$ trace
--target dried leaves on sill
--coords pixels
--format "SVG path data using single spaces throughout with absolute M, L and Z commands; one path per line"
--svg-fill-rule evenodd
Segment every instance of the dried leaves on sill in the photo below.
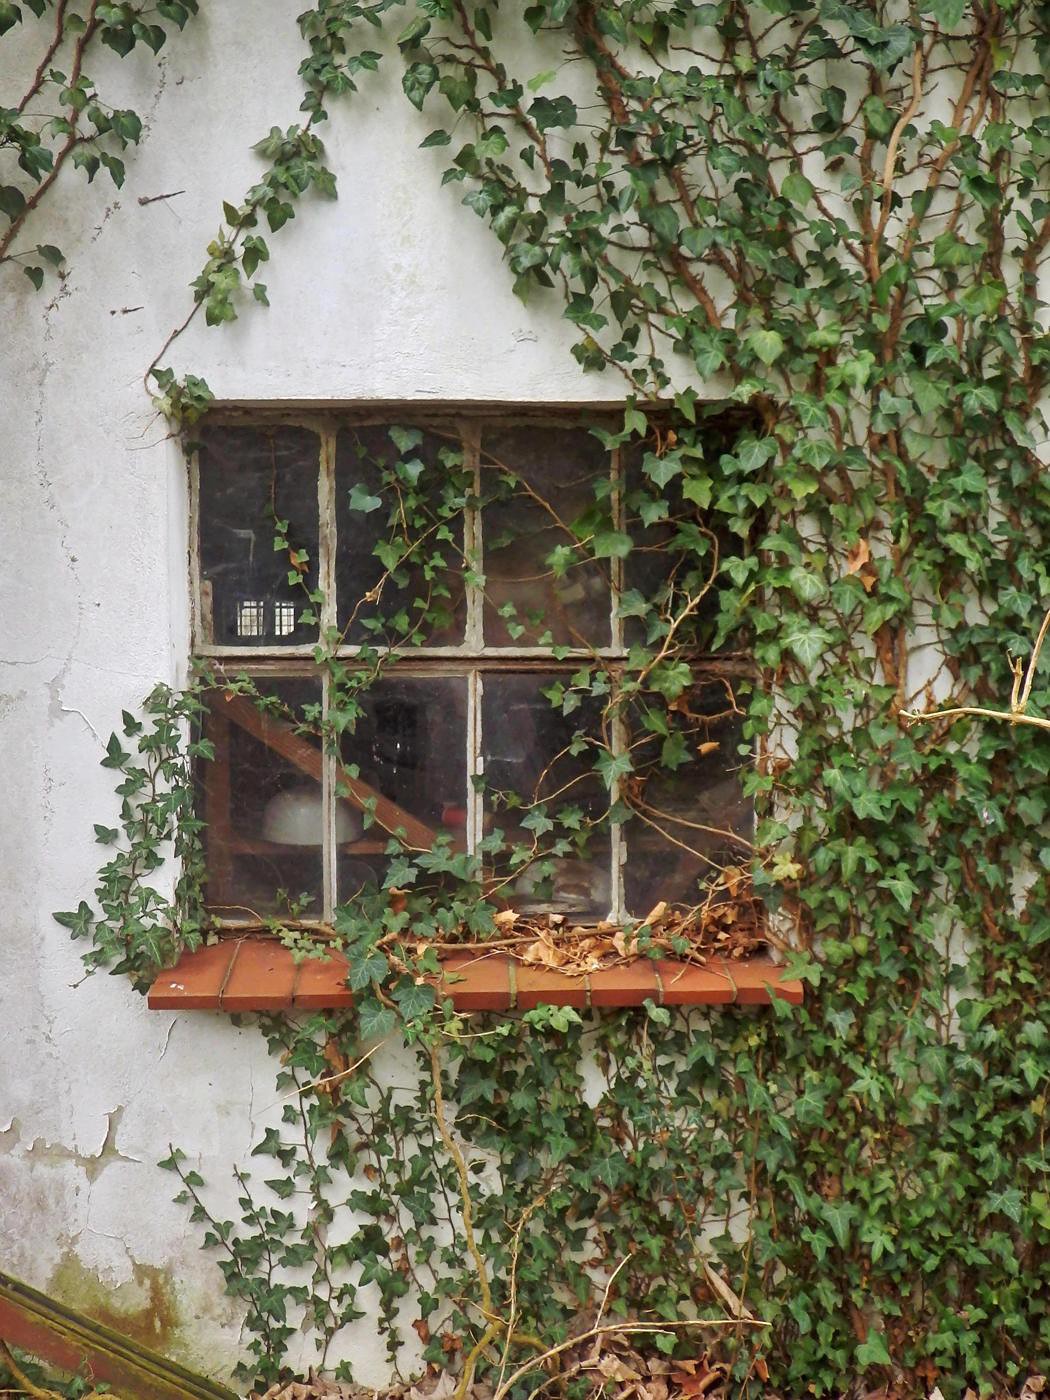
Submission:
M 702 964 L 708 955 L 738 959 L 751 955 L 767 943 L 764 914 L 745 871 L 724 870 L 718 888 L 705 903 L 690 909 L 672 908 L 662 901 L 649 912 L 640 928 L 626 929 L 604 921 L 594 926 L 573 925 L 562 915 L 547 915 L 540 919 L 527 919 L 508 909 L 496 915 L 496 924 L 502 933 L 515 932 L 521 941 L 507 950 L 524 964 L 547 967 L 571 975 L 585 975 L 606 968 L 627 964 L 639 956 L 665 957 Z

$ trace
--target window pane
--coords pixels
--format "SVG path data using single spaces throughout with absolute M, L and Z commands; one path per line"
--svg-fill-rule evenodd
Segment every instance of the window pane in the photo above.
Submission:
M 678 636 L 681 642 L 690 641 L 702 650 L 709 650 L 719 606 L 717 578 L 708 586 L 715 564 L 741 547 L 724 528 L 712 530 L 712 514 L 683 496 L 684 473 L 672 478 L 664 487 L 656 487 L 644 470 L 646 456 L 654 468 L 653 444 L 625 450 L 624 510 L 625 528 L 634 545 L 624 562 L 622 612 L 624 616 L 624 639 L 628 646 L 653 641 L 664 634 L 667 617 L 679 614 L 689 601 L 708 588 L 690 616 L 688 636 Z M 697 465 L 690 458 L 689 471 Z
M 315 680 L 259 681 L 258 688 L 274 705 L 264 713 L 249 696 L 214 695 L 204 730 L 215 746 L 215 759 L 200 765 L 205 802 L 208 907 L 219 916 L 240 919 L 264 918 L 268 913 L 319 919 L 322 913 L 322 855 L 323 821 L 320 738 L 316 735 L 320 715 L 321 687 Z
M 636 813 L 623 826 L 626 843 L 625 898 L 628 913 L 643 918 L 660 899 L 679 906 L 694 906 L 705 898 L 702 887 L 726 867 L 748 867 L 749 848 L 733 836 L 751 839 L 753 831 L 752 802 L 743 794 L 742 777 L 749 760 L 738 753 L 744 717 L 734 713 L 730 690 L 720 682 L 711 681 L 685 694 L 683 708 L 670 712 L 661 700 L 649 711 L 641 704 L 630 717 L 630 747 L 635 771 L 625 787 L 625 797 Z
M 497 849 L 488 851 L 486 864 L 496 876 L 498 896 L 528 915 L 560 912 L 577 919 L 602 919 L 610 912 L 610 843 L 607 816 L 609 804 L 607 790 L 595 770 L 601 710 L 592 696 L 566 716 L 559 687 L 565 687 L 569 674 L 497 673 L 483 677 L 482 721 L 485 800 L 485 835 Z
M 205 430 L 199 457 L 199 497 L 201 576 L 201 626 L 205 640 L 246 647 L 309 642 L 317 637 L 317 626 L 298 620 L 310 606 L 306 592 L 317 588 L 319 438 L 313 433 L 293 426 L 264 429 L 217 427 Z M 302 576 L 299 583 L 288 583 L 291 561 L 288 549 L 275 550 L 276 521 L 288 521 L 287 538 Z
M 385 645 L 450 645 L 463 641 L 466 611 L 463 575 L 463 510 L 469 484 L 463 472 L 461 444 L 410 429 L 397 446 L 387 427 L 345 428 L 338 436 L 336 468 L 336 511 L 337 533 L 336 575 L 339 624 L 346 642 L 356 645 L 370 640 Z M 365 597 L 379 587 L 379 597 Z
M 383 855 L 392 833 L 404 828 L 407 846 L 429 850 L 439 836 L 446 835 L 457 850 L 466 849 L 467 781 L 467 678 L 436 676 L 427 678 L 397 677 L 380 679 L 356 699 L 361 711 L 343 737 L 340 752 L 345 771 L 337 783 L 337 791 L 345 795 L 339 804 L 344 814 L 340 820 L 337 898 L 342 902 L 381 882 L 388 862 Z M 375 821 L 366 826 L 361 811 L 372 811 Z
M 611 529 L 610 461 L 605 448 L 585 429 L 521 427 L 485 432 L 482 441 L 483 530 L 485 588 L 484 633 L 486 645 L 566 645 L 581 647 L 609 645 L 611 599 L 608 560 L 595 561 L 579 542 Z

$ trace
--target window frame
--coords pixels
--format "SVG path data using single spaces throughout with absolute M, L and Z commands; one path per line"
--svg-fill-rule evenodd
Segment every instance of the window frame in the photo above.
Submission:
M 190 656 L 227 671 L 262 679 L 316 679 L 321 687 L 323 715 L 328 715 L 329 681 L 315 655 L 322 637 L 340 624 L 336 580 L 337 535 L 336 482 L 338 434 L 345 428 L 407 425 L 447 437 L 463 446 L 465 467 L 472 473 L 474 497 L 482 501 L 483 430 L 546 426 L 568 430 L 604 427 L 615 433 L 622 423 L 624 404 L 440 404 L 378 400 L 365 405 L 282 406 L 224 405 L 209 411 L 207 426 L 259 429 L 295 426 L 317 434 L 318 589 L 323 596 L 315 641 L 236 645 L 215 642 L 209 631 L 201 552 L 200 463 L 197 445 L 189 454 Z M 366 650 L 397 658 L 388 675 L 463 677 L 467 694 L 465 793 L 467 805 L 466 847 L 473 852 L 484 833 L 485 794 L 473 779 L 483 774 L 481 718 L 485 673 L 570 672 L 586 659 L 601 660 L 615 679 L 629 657 L 623 618 L 618 615 L 624 584 L 623 560 L 602 560 L 609 573 L 610 633 L 608 646 L 565 647 L 529 645 L 486 645 L 483 633 L 485 590 L 464 578 L 465 617 L 463 643 L 403 648 L 345 642 L 330 650 L 334 658 L 351 660 Z M 339 754 L 321 748 L 323 822 L 321 915 L 289 921 L 304 929 L 330 927 L 338 903 L 336 818 Z M 748 651 L 695 652 L 689 654 L 696 683 L 754 675 L 754 664 Z M 618 925 L 638 916 L 627 913 L 624 895 L 626 842 L 623 823 L 612 822 L 609 829 L 610 923 Z M 477 504 L 464 511 L 464 557 L 484 566 L 483 505 Z M 623 453 L 616 446 L 608 450 L 613 528 L 624 529 Z M 259 927 L 259 919 L 212 915 L 217 927 L 238 931 Z M 627 729 L 621 717 L 610 726 L 611 753 L 624 753 Z M 210 773 L 204 773 L 205 812 L 211 804 Z M 622 783 L 615 779 L 609 804 L 621 798 Z

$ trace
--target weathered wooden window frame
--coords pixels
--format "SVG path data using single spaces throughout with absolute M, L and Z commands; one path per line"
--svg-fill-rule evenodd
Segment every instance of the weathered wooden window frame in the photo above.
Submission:
M 417 403 L 380 403 L 363 408 L 313 412 L 260 410 L 244 406 L 212 412 L 208 425 L 260 428 L 286 426 L 304 428 L 318 434 L 318 588 L 323 595 L 318 636 L 339 625 L 336 586 L 336 444 L 339 431 L 348 427 L 387 427 L 399 422 L 460 441 L 464 452 L 464 465 L 473 475 L 474 496 L 480 500 L 482 480 L 481 438 L 484 427 L 555 426 L 569 430 L 604 425 L 614 431 L 623 420 L 615 405 L 453 408 L 443 412 Z M 619 608 L 623 587 L 623 561 L 608 559 L 610 586 L 610 646 L 555 649 L 543 646 L 485 645 L 483 634 L 484 590 L 465 579 L 466 620 L 462 645 L 414 646 L 408 651 L 369 643 L 368 650 L 399 657 L 395 673 L 404 677 L 464 676 L 467 690 L 466 753 L 466 850 L 475 854 L 484 829 L 484 794 L 473 778 L 483 776 L 481 717 L 485 674 L 503 671 L 572 672 L 583 659 L 597 657 L 607 662 L 614 679 L 628 654 Z M 224 667 L 235 662 L 237 672 L 258 679 L 312 678 L 321 682 L 323 714 L 329 709 L 329 679 L 313 659 L 317 643 L 236 646 L 215 643 L 206 624 L 212 613 L 205 603 L 200 550 L 200 484 L 198 455 L 190 453 L 190 561 L 193 655 Z M 338 755 L 322 752 L 324 835 L 322 850 L 322 916 L 295 920 L 302 927 L 330 925 L 336 906 L 337 855 L 336 819 Z M 626 843 L 621 823 L 610 823 L 610 922 L 619 923 L 628 917 L 624 897 Z M 690 658 L 697 682 L 751 673 L 751 662 L 736 655 L 695 653 Z M 464 555 L 470 561 L 484 563 L 481 508 L 469 505 L 464 514 Z M 608 452 L 614 529 L 625 528 L 621 453 L 616 447 Z M 625 728 L 620 720 L 611 725 L 611 749 L 614 756 L 624 752 Z M 230 781 L 221 764 L 208 764 L 216 773 L 205 779 L 205 805 L 211 806 L 208 781 Z M 336 656 L 349 659 L 361 654 L 361 645 L 345 644 L 333 649 Z M 258 919 L 221 918 L 220 924 L 232 928 L 258 926 Z M 621 795 L 618 781 L 611 792 L 612 803 Z

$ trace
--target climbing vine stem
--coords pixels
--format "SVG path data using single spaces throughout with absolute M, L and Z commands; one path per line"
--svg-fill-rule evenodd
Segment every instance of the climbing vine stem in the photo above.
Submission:
M 663 553 L 674 560 L 659 589 L 637 590 L 638 640 L 614 681 L 594 657 L 551 695 L 563 716 L 592 706 L 594 733 L 572 735 L 606 785 L 603 810 L 564 818 L 534 804 L 529 840 L 481 854 L 523 865 L 584 853 L 605 827 L 653 814 L 656 769 L 675 768 L 697 655 L 732 647 L 751 661 L 726 681 L 757 821 L 746 877 L 808 986 L 805 1008 L 587 1015 L 558 1007 L 464 1023 L 439 996 L 439 950 L 500 933 L 479 865 L 451 847 L 393 850 L 380 887 L 340 906 L 325 936 L 348 955 L 355 1011 L 265 1024 L 283 1090 L 307 1084 L 255 1149 L 276 1173 L 243 1194 L 240 1220 L 212 1223 L 210 1243 L 227 1254 L 227 1285 L 250 1311 L 248 1374 L 278 1378 L 292 1329 L 312 1329 L 320 1355 L 338 1355 L 351 1325 L 378 1325 L 395 1369 L 420 1363 L 525 1389 L 577 1337 L 623 1322 L 652 1332 L 654 1354 L 697 1355 L 696 1331 L 738 1393 L 839 1394 L 858 1384 L 904 1395 L 1006 1392 L 1050 1350 L 1050 1164 L 1046 1161 L 1050 924 L 1045 667 L 1015 667 L 1050 599 L 1050 492 L 1039 449 L 1049 344 L 1042 284 L 1050 225 L 1046 67 L 1050 16 L 1044 4 L 939 0 L 712 0 L 541 0 L 528 6 L 325 1 L 301 15 L 306 124 L 274 129 L 259 149 L 268 171 L 225 218 L 192 291 L 210 324 L 230 321 L 270 249 L 256 227 L 279 228 L 307 189 L 335 192 L 315 129 L 364 72 L 395 61 L 437 183 L 488 227 L 519 296 L 564 310 L 579 366 L 627 385 L 622 420 L 599 426 L 603 446 L 629 461 L 637 535 L 617 527 L 599 495 L 549 569 Z M 362 652 L 349 661 L 334 636 L 318 644 L 329 709 L 278 716 L 333 752 L 388 671 L 382 648 L 446 624 L 449 577 L 464 565 L 448 523 L 471 508 L 455 446 L 429 452 L 410 423 L 349 504 L 376 526 L 379 575 Z M 101 918 L 88 903 L 60 919 L 139 976 L 199 936 L 203 870 L 190 862 L 196 915 L 142 885 L 158 847 L 139 820 L 193 835 L 183 706 L 245 696 L 276 716 L 281 703 L 250 675 L 210 674 L 186 701 L 163 696 L 165 769 L 120 744 L 108 759 L 129 784 L 120 856 L 100 881 Z M 153 362 L 159 407 L 196 438 L 208 427 L 209 389 Z M 398 1030 L 421 1073 L 399 1089 L 367 1048 Z M 266 930 L 312 955 L 317 941 L 272 914 Z M 412 600 L 401 597 L 421 539 L 436 541 Z M 284 539 L 291 571 L 309 595 L 302 541 Z M 1009 724 L 969 724 L 1010 693 Z M 616 750 L 611 738 L 641 713 L 644 734 Z

